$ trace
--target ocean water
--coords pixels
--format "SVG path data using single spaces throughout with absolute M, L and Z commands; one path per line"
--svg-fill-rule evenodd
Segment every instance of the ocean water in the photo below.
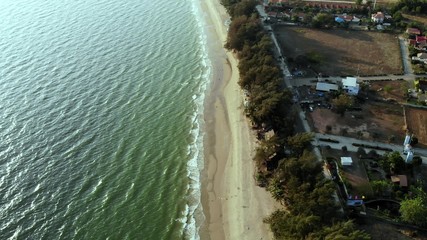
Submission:
M 37 0 L 0 0 L 0 239 L 198 239 L 197 229 L 203 218 L 200 203 L 199 171 L 203 166 L 203 100 L 212 74 L 206 46 L 206 37 L 202 15 L 197 0 L 168 1 L 130 0 L 63 0 L 59 1 Z

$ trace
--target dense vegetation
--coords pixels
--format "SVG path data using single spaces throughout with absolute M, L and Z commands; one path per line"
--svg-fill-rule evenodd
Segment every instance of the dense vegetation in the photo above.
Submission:
M 424 15 L 427 11 L 427 1 L 425 0 L 399 0 L 392 8 L 392 12 L 402 11 L 404 13 L 410 13 L 417 14 L 424 13 Z
M 402 14 L 426 14 L 427 12 L 427 1 L 425 0 L 400 0 L 396 3 L 392 5 L 390 11 L 392 15 L 395 26 L 404 29 L 407 27 L 413 27 L 418 28 L 424 32 L 426 30 L 426 26 L 422 23 L 413 21 L 408 22 L 404 17 Z
M 254 127 L 260 132 L 259 136 L 260 142 L 254 158 L 258 168 L 258 182 L 266 187 L 272 194 L 274 198 L 286 206 L 286 209 L 278 210 L 265 220 L 270 225 L 276 239 L 371 239 L 367 234 L 356 229 L 352 222 L 343 220 L 334 196 L 335 190 L 333 182 L 324 177 L 322 165 L 313 154 L 308 151 L 313 135 L 309 133 L 294 133 L 295 118 L 292 109 L 292 96 L 289 90 L 285 88 L 282 73 L 273 52 L 273 46 L 271 40 L 266 33 L 260 20 L 254 10 L 255 2 L 250 0 L 223 0 L 223 5 L 227 7 L 232 19 L 225 47 L 235 52 L 239 59 L 240 85 L 246 92 L 248 100 L 246 112 Z M 273 131 L 275 135 L 267 137 L 266 131 Z

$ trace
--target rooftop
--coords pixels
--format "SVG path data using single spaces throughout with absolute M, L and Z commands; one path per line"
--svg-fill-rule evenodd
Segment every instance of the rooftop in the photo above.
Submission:
M 421 33 L 419 29 L 417 28 L 408 28 L 406 31 L 406 33 L 416 35 L 420 35 Z
M 399 185 L 403 187 L 407 187 L 408 185 L 407 176 L 405 175 L 393 175 L 395 176 L 391 176 L 391 181 L 394 183 L 399 183 Z
M 316 90 L 321 91 L 328 91 L 326 92 L 333 90 L 337 91 L 338 89 L 338 85 L 334 84 L 327 83 L 323 82 L 317 82 L 316 86 Z
M 342 82 L 343 86 L 353 87 L 357 87 L 357 78 L 353 77 L 347 77 L 343 79 L 342 78 Z
M 381 12 L 377 12 L 376 14 L 372 14 L 372 18 L 383 19 L 384 19 L 385 15 Z
M 352 162 L 352 158 L 350 157 L 341 157 L 341 164 L 344 166 L 351 166 L 353 161 Z

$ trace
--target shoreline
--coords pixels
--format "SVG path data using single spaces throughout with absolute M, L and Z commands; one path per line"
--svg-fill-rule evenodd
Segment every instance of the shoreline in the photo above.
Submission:
M 256 186 L 254 175 L 255 167 L 252 158 L 256 144 L 256 139 L 243 112 L 243 94 L 238 84 L 239 77 L 238 62 L 234 55 L 223 48 L 227 35 L 227 30 L 224 23 L 229 17 L 219 0 L 208 0 L 201 3 L 207 22 L 209 39 L 208 44 L 213 43 L 212 63 L 213 67 L 212 82 L 205 103 L 205 110 L 204 115 L 206 134 L 204 141 L 204 169 L 201 176 L 202 190 L 202 204 L 205 217 L 205 222 L 200 226 L 199 233 L 201 239 L 272 239 L 273 236 L 267 224 L 264 224 L 262 220 L 281 206 L 271 196 L 267 190 Z

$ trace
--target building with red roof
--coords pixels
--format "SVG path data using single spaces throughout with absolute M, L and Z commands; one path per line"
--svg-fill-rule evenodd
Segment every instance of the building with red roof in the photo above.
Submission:
M 421 33 L 421 31 L 417 28 L 407 28 L 406 33 L 408 33 L 410 35 L 420 35 Z
M 416 36 L 416 39 L 415 39 L 417 43 L 419 43 L 427 40 L 427 37 L 425 36 Z
M 374 14 L 372 14 L 371 18 L 373 22 L 378 23 L 383 23 L 385 16 L 382 12 L 378 12 Z

